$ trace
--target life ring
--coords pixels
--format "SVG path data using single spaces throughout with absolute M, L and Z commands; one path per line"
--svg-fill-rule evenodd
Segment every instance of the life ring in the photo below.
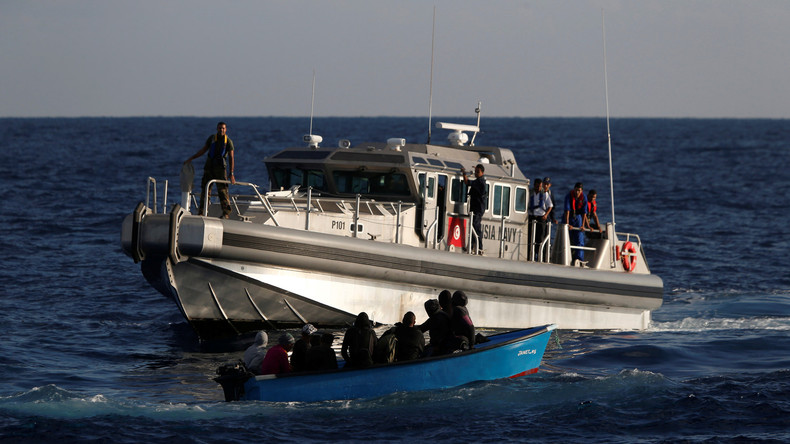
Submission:
M 621 259 L 623 267 L 627 272 L 633 272 L 636 267 L 637 256 L 636 255 L 636 250 L 633 244 L 629 240 L 623 244 Z

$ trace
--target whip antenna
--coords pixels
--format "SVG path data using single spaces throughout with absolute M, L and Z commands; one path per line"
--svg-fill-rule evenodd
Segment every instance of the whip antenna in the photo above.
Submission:
M 430 80 L 429 85 L 429 114 L 428 135 L 428 139 L 426 143 L 430 143 L 431 139 L 432 107 L 432 86 L 433 76 L 434 54 L 435 29 L 436 15 L 436 6 L 434 6 L 433 11 L 432 43 L 431 48 Z
M 612 149 L 610 126 L 610 113 L 609 108 L 608 85 L 607 60 L 606 47 L 605 18 L 603 8 L 602 10 L 602 21 L 603 43 L 604 69 L 605 90 L 606 106 L 606 118 L 607 130 L 608 146 L 609 164 L 610 186 L 611 213 L 613 229 L 616 226 L 615 221 L 614 196 L 613 185 Z
M 309 135 L 312 135 L 313 120 L 314 108 L 314 104 L 315 82 L 315 76 L 316 78 L 315 70 L 313 70 L 312 86 L 311 101 L 311 112 L 310 116 Z

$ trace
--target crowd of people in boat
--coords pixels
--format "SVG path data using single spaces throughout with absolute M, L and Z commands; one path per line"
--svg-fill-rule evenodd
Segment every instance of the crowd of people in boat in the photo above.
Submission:
M 344 363 L 343 369 L 366 368 L 376 364 L 408 361 L 427 357 L 444 355 L 473 348 L 475 344 L 487 342 L 487 338 L 476 331 L 467 307 L 468 299 L 463 291 L 442 290 L 436 299 L 428 299 L 424 305 L 428 319 L 420 325 L 416 325 L 416 315 L 410 311 L 405 314 L 402 320 L 378 337 L 366 312 L 359 313 L 353 325 L 345 332 L 340 351 Z M 289 333 L 283 333 L 278 337 L 277 344 L 267 349 L 268 336 L 265 331 L 258 332 L 254 343 L 244 352 L 243 361 L 248 370 L 255 374 L 262 375 L 337 369 L 339 364 L 332 344 L 335 338 L 332 333 L 320 332 L 311 324 L 305 324 L 301 331 L 301 337 L 297 340 Z M 425 332 L 430 339 L 426 345 Z

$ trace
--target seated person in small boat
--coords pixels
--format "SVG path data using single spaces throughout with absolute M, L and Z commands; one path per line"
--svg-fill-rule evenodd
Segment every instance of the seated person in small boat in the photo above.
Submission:
M 475 329 L 466 307 L 468 299 L 464 292 L 459 290 L 452 295 L 452 299 L 453 311 L 451 321 L 451 327 L 453 334 L 457 339 L 455 349 L 463 350 L 473 348 L 475 341 Z
M 361 312 L 357 317 L 353 326 L 346 331 L 341 348 L 341 354 L 346 363 L 344 368 L 366 368 L 373 364 L 372 356 L 377 337 L 371 326 L 369 318 L 365 312 Z
M 310 338 L 317 330 L 313 325 L 308 323 L 303 326 L 300 339 L 295 342 L 290 360 L 292 368 L 294 372 L 306 371 L 306 366 L 307 352 L 310 347 Z
M 423 332 L 417 327 L 415 327 L 416 317 L 414 313 L 410 311 L 404 315 L 402 322 L 395 325 L 395 335 L 397 339 L 396 350 L 396 361 L 407 361 L 419 358 L 423 354 L 425 347 L 425 340 Z
M 279 337 L 278 344 L 269 349 L 265 356 L 261 366 L 260 375 L 288 373 L 292 371 L 288 356 L 288 352 L 292 350 L 295 340 L 291 334 L 285 333 Z
M 436 299 L 432 299 L 425 302 L 425 310 L 430 318 L 419 327 L 422 332 L 428 331 L 430 341 L 424 352 L 424 356 L 432 356 L 446 354 L 452 351 L 448 343 L 450 338 L 452 337 L 450 325 L 450 317 L 446 311 L 440 309 L 440 303 Z M 451 296 L 448 290 L 444 290 L 448 295 Z
M 330 333 L 325 333 L 321 334 L 313 334 L 311 337 L 311 347 L 307 350 L 306 371 L 338 369 L 338 365 L 336 355 L 331 346 L 334 340 L 334 336 Z
M 256 335 L 254 343 L 247 348 L 243 356 L 243 361 L 248 370 L 255 374 L 260 374 L 261 365 L 266 354 L 266 348 L 268 340 L 268 337 L 265 331 L 259 331 Z

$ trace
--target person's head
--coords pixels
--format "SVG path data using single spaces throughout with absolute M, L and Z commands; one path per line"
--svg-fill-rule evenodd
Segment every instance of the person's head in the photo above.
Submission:
M 591 201 L 595 201 L 597 197 L 597 193 L 596 190 L 590 190 L 588 193 L 588 200 Z
M 289 333 L 284 333 L 279 337 L 278 341 L 278 345 L 279 345 L 285 349 L 286 351 L 290 351 L 293 347 L 295 340 L 293 336 Z
M 451 307 L 451 303 L 452 293 L 448 290 L 443 290 L 439 295 L 438 299 L 440 307 L 443 309 L 447 309 Z
M 409 327 L 413 327 L 416 321 L 416 317 L 414 313 L 410 311 L 404 315 L 402 322 L 403 325 Z
M 331 347 L 331 346 L 334 341 L 334 335 L 331 333 L 323 333 L 321 336 L 321 344 L 324 345 Z
M 424 304 L 425 309 L 428 316 L 430 317 L 440 309 L 440 306 L 438 300 L 434 299 L 428 299 Z
M 581 182 L 577 182 L 574 187 L 573 194 L 574 197 L 580 197 L 583 193 L 583 185 Z
M 457 306 L 465 307 L 467 305 L 468 299 L 464 292 L 460 290 L 457 290 L 452 296 L 452 304 L 454 307 Z
M 264 347 L 267 345 L 268 341 L 268 336 L 265 331 L 260 331 L 256 333 L 255 341 L 255 345 L 256 345 L 260 347 Z
M 217 127 L 217 134 L 220 135 L 225 135 L 227 130 L 227 126 L 225 122 L 218 122 Z
M 314 325 L 308 323 L 303 326 L 302 331 L 302 337 L 306 339 L 308 338 L 318 330 L 313 326 Z
M 311 347 L 320 346 L 321 344 L 321 335 L 317 334 L 313 334 L 315 335 L 310 336 L 310 343 Z
M 548 192 L 551 186 L 551 179 L 548 177 L 544 177 L 542 183 L 543 181 L 543 188 Z
M 535 180 L 534 178 L 533 187 L 534 191 L 537 192 L 541 190 L 542 186 L 542 181 L 540 178 L 536 178 Z
M 485 167 L 481 164 L 477 164 L 475 167 L 475 177 L 480 177 L 484 175 L 485 171 Z
M 361 329 L 369 329 L 371 326 L 369 318 L 366 312 L 362 312 L 360 313 L 359 313 L 354 323 L 354 327 Z

